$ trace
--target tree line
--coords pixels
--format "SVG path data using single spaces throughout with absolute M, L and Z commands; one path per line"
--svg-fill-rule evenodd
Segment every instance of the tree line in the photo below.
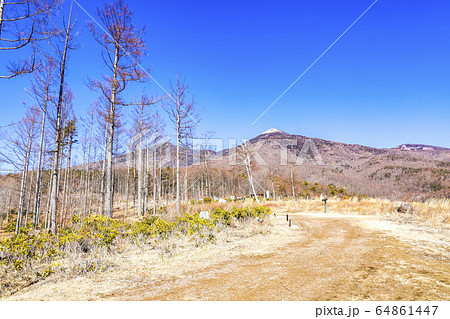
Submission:
M 12 208 L 17 206 L 16 233 L 31 220 L 34 228 L 42 227 L 56 234 L 58 228 L 63 227 L 66 219 L 75 213 L 85 215 L 94 212 L 112 217 L 115 203 L 114 197 L 119 191 L 138 198 L 137 214 L 144 213 L 151 185 L 154 199 L 153 210 L 156 211 L 156 197 L 168 191 L 168 182 L 162 182 L 168 170 L 158 166 L 157 151 L 150 155 L 149 146 L 157 144 L 164 133 L 165 125 L 156 108 L 157 103 L 167 112 L 176 132 L 176 178 L 175 191 L 178 210 L 180 203 L 180 167 L 181 149 L 185 141 L 192 137 L 199 119 L 194 100 L 189 94 L 188 86 L 179 75 L 166 96 L 147 96 L 144 92 L 140 101 L 127 101 L 124 94 L 132 82 L 147 83 L 150 78 L 150 71 L 143 68 L 141 64 L 146 51 L 143 28 L 138 28 L 133 22 L 133 15 L 127 4 L 121 0 L 116 0 L 97 9 L 96 16 L 103 26 L 99 27 L 93 20 L 87 25 L 91 35 L 99 44 L 106 72 L 101 79 L 89 79 L 88 88 L 98 93 L 98 97 L 86 114 L 78 116 L 74 110 L 74 95 L 67 80 L 67 72 L 70 67 L 69 57 L 77 48 L 77 22 L 75 16 L 76 3 L 72 1 L 52 0 L 32 0 L 14 1 L 0 0 L 0 51 L 27 49 L 32 55 L 28 58 L 11 62 L 7 66 L 7 74 L 0 74 L 1 78 L 8 79 L 27 74 L 32 77 L 32 85 L 27 91 L 33 101 L 27 108 L 23 118 L 15 125 L 1 129 L 2 148 L 0 152 L 0 160 L 3 166 L 22 173 L 2 176 L 2 212 L 6 211 L 7 222 Z M 115 157 L 124 149 L 122 140 L 133 140 L 132 144 L 125 147 L 131 156 L 124 177 Z M 73 163 L 75 145 L 81 146 L 82 162 Z M 121 110 L 125 107 L 133 109 L 130 118 L 125 119 Z M 131 128 L 125 125 L 126 120 L 131 122 Z

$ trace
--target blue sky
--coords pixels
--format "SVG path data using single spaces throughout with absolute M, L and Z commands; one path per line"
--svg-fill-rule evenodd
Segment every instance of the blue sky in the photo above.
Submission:
M 252 137 L 272 127 L 291 133 L 343 142 L 379 147 L 391 147 L 404 143 L 420 143 L 450 147 L 450 5 L 449 1 L 401 0 L 379 0 L 372 8 L 300 81 L 253 126 L 253 122 L 371 3 L 375 0 L 236 1 L 142 1 L 126 0 L 134 14 L 135 25 L 146 27 L 147 55 L 142 64 L 152 69 L 151 75 L 165 88 L 178 72 L 186 79 L 202 113 L 198 132 L 214 131 L 216 137 L 231 138 Z M 97 97 L 96 93 L 89 92 L 85 84 L 88 79 L 100 77 L 106 70 L 101 61 L 99 45 L 91 39 L 86 23 L 90 18 L 82 11 L 78 9 L 79 49 L 70 53 L 68 82 L 75 95 L 74 107 L 77 115 L 83 115 L 85 110 Z M 24 112 L 23 102 L 30 101 L 23 90 L 29 86 L 30 76 L 0 81 L 1 125 L 18 120 Z M 127 94 L 128 99 L 138 98 L 143 90 L 155 94 L 164 94 L 153 82 L 144 85 L 132 86 Z M 80 4 L 95 16 L 96 7 L 105 1 L 78 0 Z M 17 53 L 0 51 L 0 63 L 2 67 L 7 61 L 16 57 Z

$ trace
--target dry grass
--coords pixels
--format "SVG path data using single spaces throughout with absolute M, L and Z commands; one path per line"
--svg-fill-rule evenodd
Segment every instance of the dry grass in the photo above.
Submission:
M 397 212 L 396 207 L 402 202 L 393 201 L 385 199 L 352 197 L 345 199 L 330 198 L 327 202 L 328 212 L 332 213 L 358 215 L 369 215 L 382 216 L 401 222 L 419 222 L 431 226 L 441 226 L 446 228 L 450 228 L 450 199 L 430 199 L 425 202 L 407 202 L 413 206 L 414 210 L 413 214 L 406 214 Z M 267 201 L 264 205 L 273 208 L 281 208 L 288 212 L 294 212 L 298 211 L 303 212 L 320 213 L 324 213 L 324 203 L 318 199 L 313 200 L 297 200 L 297 208 L 293 200 L 281 200 L 274 202 Z

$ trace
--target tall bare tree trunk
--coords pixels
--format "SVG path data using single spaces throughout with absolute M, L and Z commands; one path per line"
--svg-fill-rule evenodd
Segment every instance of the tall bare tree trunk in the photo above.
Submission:
M 134 152 L 133 161 L 133 168 L 134 166 L 133 173 L 133 216 L 136 216 L 136 152 Z
M 126 187 L 126 200 L 124 216 L 124 220 L 126 219 L 128 210 L 129 202 L 129 188 L 130 170 L 131 160 L 130 158 L 132 154 L 132 150 L 130 149 L 129 153 L 127 155 L 127 168 Z
M 38 225 L 39 220 L 40 202 L 41 181 L 42 161 L 43 152 L 44 136 L 46 117 L 47 108 L 48 94 L 47 90 L 44 104 L 44 108 L 42 111 L 42 121 L 41 126 L 40 139 L 38 159 L 38 163 L 36 180 L 35 195 L 35 199 L 33 213 L 33 224 L 35 230 Z
M 34 173 L 34 169 L 32 169 L 31 174 L 29 186 L 28 196 L 27 205 L 26 213 L 25 218 L 25 225 L 28 225 L 28 220 L 30 208 L 32 200 L 31 198 L 32 196 L 32 187 L 33 183 L 32 182 Z
M 23 214 L 24 210 L 24 205 L 26 193 L 26 186 L 28 175 L 28 167 L 30 158 L 32 139 L 32 127 L 31 127 L 27 138 L 27 142 L 24 160 L 23 164 L 21 182 L 19 198 L 18 217 L 17 217 L 15 234 L 17 234 L 19 230 L 22 225 Z
M 113 174 L 112 170 L 113 144 L 114 140 L 115 118 L 116 99 L 117 89 L 117 77 L 119 58 L 119 52 L 120 48 L 116 43 L 115 57 L 113 71 L 112 89 L 111 96 L 110 110 L 109 114 L 108 131 L 109 138 L 108 141 L 108 149 L 107 168 L 106 181 L 107 179 L 106 196 L 106 217 L 112 217 L 112 213 L 113 193 Z
M 11 204 L 12 194 L 11 190 L 9 190 L 9 194 L 8 205 L 7 211 L 6 224 L 8 224 L 9 220 L 10 212 L 11 208 Z
M 50 208 L 52 189 L 52 181 L 50 180 L 49 183 L 48 188 L 47 201 L 47 205 L 45 219 L 45 229 L 48 229 L 50 224 Z M 50 178 L 51 178 L 52 175 L 50 175 Z
M 177 138 L 176 159 L 176 209 L 179 214 L 180 211 L 180 135 L 181 125 L 180 112 L 178 109 L 177 116 Z M 179 110 L 180 106 L 179 98 L 177 95 L 177 106 Z
M 188 155 L 186 152 L 185 174 L 184 179 L 184 185 L 185 201 L 187 204 L 188 200 L 188 170 L 187 166 L 188 160 Z
M 144 213 L 149 209 L 150 189 L 150 171 L 151 173 L 150 166 L 150 152 L 149 145 L 150 147 L 149 137 L 147 137 L 146 159 L 145 180 L 144 179 L 145 190 L 144 212 Z
M 242 149 L 244 154 L 244 162 L 247 175 L 253 194 L 258 204 L 260 203 L 254 187 L 252 171 L 251 164 L 251 156 L 249 147 L 248 142 L 247 142 L 242 145 Z
M 104 215 L 106 202 L 106 198 L 107 176 L 107 168 L 108 146 L 109 134 L 109 130 L 106 126 L 105 132 L 104 145 L 104 153 L 102 167 L 101 189 L 100 190 L 101 195 L 100 202 L 100 210 L 99 210 L 101 215 Z
M 162 165 L 159 161 L 158 163 L 159 165 L 159 182 L 158 199 L 158 211 L 161 207 L 162 195 Z M 160 155 L 161 153 L 161 148 L 160 150 Z
M 67 162 L 67 166 L 66 166 L 63 190 L 64 197 L 63 202 L 63 208 L 61 213 L 60 222 L 60 228 L 63 227 L 64 221 L 67 215 L 67 206 L 68 194 L 68 190 L 67 188 L 70 181 L 71 160 L 72 142 L 70 139 L 69 144 L 68 155 Z
M 141 215 L 143 214 L 143 201 L 142 197 L 143 187 L 143 157 L 142 136 L 141 132 L 139 136 L 138 163 L 138 214 Z
M 293 169 L 291 166 L 291 183 L 292 187 L 293 199 L 296 207 L 298 210 L 298 206 L 296 200 L 295 189 L 294 182 L 293 173 Z
M 153 216 L 154 214 L 155 216 L 157 207 L 156 208 L 156 203 L 157 195 L 156 197 L 157 191 L 157 178 L 156 159 L 156 137 L 155 139 L 155 145 L 153 149 Z
M 90 127 L 89 139 L 88 148 L 87 160 L 85 188 L 85 193 L 83 207 L 83 217 L 86 217 L 87 204 L 88 198 L 90 195 L 90 167 L 91 147 L 92 141 L 93 121 L 93 112 L 91 112 Z
M 50 223 L 49 227 L 52 233 L 56 235 L 57 227 L 57 212 L 58 198 L 57 198 L 59 170 L 58 164 L 58 160 L 60 155 L 61 147 L 61 130 L 62 126 L 61 124 L 62 110 L 64 94 L 64 86 L 66 63 L 67 53 L 70 35 L 72 13 L 73 5 L 73 1 L 71 4 L 67 26 L 65 30 L 65 41 L 64 50 L 62 56 L 62 60 L 60 66 L 60 82 L 58 98 L 57 111 L 56 127 L 55 138 L 55 144 L 53 164 L 52 173 L 52 189 L 50 205 Z
M 272 197 L 275 202 L 276 198 L 274 183 L 272 178 Z

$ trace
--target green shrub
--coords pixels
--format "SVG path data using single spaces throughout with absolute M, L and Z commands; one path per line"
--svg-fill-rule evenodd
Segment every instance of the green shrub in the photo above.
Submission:
M 439 182 L 431 182 L 430 185 L 429 184 L 431 190 L 434 191 L 438 191 L 442 189 L 443 189 L 443 187 L 441 183 Z
M 155 216 L 152 217 L 147 218 L 139 222 L 135 222 L 131 228 L 131 234 L 135 239 L 138 235 L 142 235 L 145 237 L 149 237 L 160 236 L 166 239 L 173 229 L 176 223 L 167 222 L 167 221 Z
M 204 203 L 211 203 L 212 201 L 213 200 L 209 197 L 205 197 L 203 200 Z
M 211 217 L 213 222 L 220 221 L 224 222 L 225 224 L 230 225 L 232 217 L 238 220 L 247 219 L 245 218 L 254 217 L 263 218 L 267 215 L 271 214 L 271 209 L 266 207 L 260 206 L 256 206 L 258 207 L 253 207 L 249 209 L 242 209 L 233 207 L 231 211 L 228 211 L 222 208 L 218 208 L 214 210 Z
M 5 232 L 14 232 L 16 228 L 16 221 L 10 221 L 6 227 L 4 229 Z
M 82 237 L 90 239 L 100 246 L 109 246 L 114 240 L 126 227 L 120 222 L 111 218 L 105 216 L 99 215 L 94 215 L 89 217 L 84 218 L 80 231 Z
M 177 219 L 177 229 L 184 234 L 192 235 L 199 234 L 201 238 L 204 236 L 204 232 L 212 231 L 215 227 L 213 221 L 205 219 L 199 217 L 199 213 L 195 213 L 192 215 L 187 214 Z

